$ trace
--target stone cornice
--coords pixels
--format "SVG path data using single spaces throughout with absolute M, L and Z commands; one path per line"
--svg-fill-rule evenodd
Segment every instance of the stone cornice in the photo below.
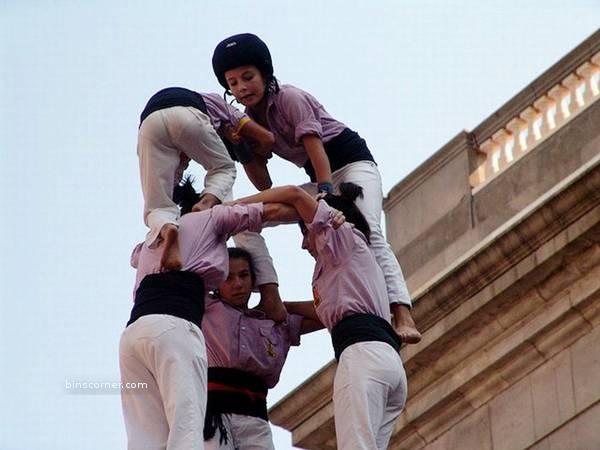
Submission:
M 574 221 L 600 204 L 600 153 L 597 156 L 560 183 L 493 233 L 486 237 L 482 242 L 413 294 L 415 301 L 419 306 L 415 311 L 415 317 L 421 328 L 426 330 L 445 315 L 484 287 Z

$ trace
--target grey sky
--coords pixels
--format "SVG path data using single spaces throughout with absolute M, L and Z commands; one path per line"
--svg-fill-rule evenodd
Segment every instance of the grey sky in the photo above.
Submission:
M 594 31 L 600 22 L 600 3 L 591 0 L 571 1 L 542 0 L 497 2 L 495 7 L 480 1 L 444 2 L 423 1 L 321 2 L 177 1 L 164 2 L 0 1 L 0 192 L 2 208 L 0 303 L 0 399 L 0 450 L 93 449 L 125 448 L 125 435 L 118 394 L 76 394 L 65 389 L 65 381 L 118 381 L 118 340 L 130 310 L 134 273 L 128 264 L 131 247 L 145 236 L 135 148 L 139 114 L 149 96 L 162 87 L 178 85 L 205 92 L 223 92 L 211 71 L 210 60 L 215 44 L 228 35 L 249 31 L 260 35 L 270 46 L 278 79 L 309 91 L 323 103 L 329 112 L 365 137 L 381 169 L 385 192 L 465 127 L 470 130 Z M 299 249 L 300 239 L 296 226 L 267 230 L 266 235 L 280 275 L 282 295 L 288 299 L 310 299 L 311 258 Z M 291 352 L 279 385 L 270 394 L 271 405 L 333 357 L 326 332 L 304 337 L 302 347 Z M 306 180 L 302 172 L 279 158 L 269 164 L 275 184 L 298 184 Z M 253 192 L 241 168 L 234 190 L 237 196 Z M 276 449 L 291 449 L 289 433 L 276 431 Z

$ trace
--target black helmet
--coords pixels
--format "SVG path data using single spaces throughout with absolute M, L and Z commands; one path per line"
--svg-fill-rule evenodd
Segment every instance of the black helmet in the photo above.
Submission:
M 228 89 L 228 85 L 224 75 L 226 71 L 245 65 L 255 65 L 268 83 L 273 76 L 273 67 L 270 53 L 265 43 L 255 35 L 248 33 L 231 36 L 227 38 L 218 44 L 215 49 L 212 60 L 213 70 L 220 84 L 226 89 Z

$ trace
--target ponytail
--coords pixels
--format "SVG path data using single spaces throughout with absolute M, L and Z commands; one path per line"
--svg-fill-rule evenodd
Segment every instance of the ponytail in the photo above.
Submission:
M 180 206 L 182 215 L 191 212 L 192 208 L 200 199 L 200 195 L 194 190 L 193 183 L 194 179 L 192 175 L 186 175 L 181 183 L 175 186 L 173 194 L 173 201 Z
M 340 196 L 348 200 L 349 201 L 354 203 L 357 198 L 363 198 L 363 188 L 360 186 L 350 182 L 344 182 L 339 185 Z
M 366 219 L 355 203 L 357 198 L 363 198 L 363 189 L 361 186 L 348 182 L 343 182 L 339 187 L 340 195 L 328 194 L 322 198 L 327 204 L 343 213 L 347 222 L 352 223 L 355 227 L 357 229 L 363 233 L 368 243 L 370 244 L 370 227 Z

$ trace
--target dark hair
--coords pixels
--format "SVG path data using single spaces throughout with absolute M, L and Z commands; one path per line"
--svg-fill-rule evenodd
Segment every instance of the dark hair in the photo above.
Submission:
M 254 286 L 256 279 L 255 269 L 254 266 L 251 254 L 243 248 L 235 247 L 228 247 L 228 251 L 229 259 L 241 259 L 245 260 L 248 264 L 251 278 L 253 286 Z
M 349 182 L 345 182 L 340 184 L 338 189 L 340 193 L 339 195 L 332 194 L 328 194 L 322 198 L 327 204 L 343 213 L 347 222 L 352 223 L 355 227 L 357 229 L 363 233 L 368 243 L 370 244 L 370 227 L 365 217 L 355 204 L 355 199 L 363 197 L 363 190 L 361 186 Z
M 200 199 L 200 195 L 194 190 L 193 183 L 194 180 L 192 175 L 186 175 L 179 185 L 175 186 L 173 193 L 173 201 L 181 207 L 181 215 L 191 212 L 192 208 Z

